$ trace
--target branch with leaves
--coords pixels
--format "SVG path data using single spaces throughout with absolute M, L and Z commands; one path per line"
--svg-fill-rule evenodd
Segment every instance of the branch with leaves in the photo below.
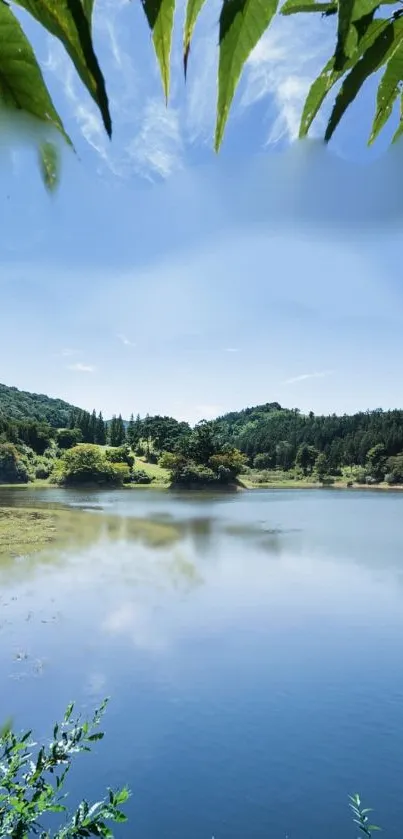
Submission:
M 321 15 L 325 27 L 329 18 L 337 18 L 337 33 L 334 52 L 311 87 L 304 106 L 300 126 L 300 138 L 307 135 L 316 116 L 329 95 L 338 84 L 339 88 L 327 125 L 324 140 L 329 141 L 351 103 L 355 100 L 368 78 L 382 70 L 369 142 L 374 141 L 391 116 L 395 102 L 400 97 L 400 118 L 394 137 L 398 139 L 403 131 L 403 7 L 394 0 L 287 0 L 280 6 L 278 0 L 222 0 L 218 36 L 219 50 L 217 108 L 214 146 L 217 152 L 222 142 L 234 95 L 246 61 L 277 15 L 308 14 L 301 22 L 301 26 L 309 26 L 309 15 L 315 13 Z M 46 126 L 56 130 L 72 145 L 46 85 L 33 49 L 10 5 L 0 0 L 0 101 L 5 107 L 26 113 Z M 14 4 L 29 12 L 42 27 L 61 42 L 73 63 L 80 78 L 98 107 L 107 135 L 111 137 L 112 125 L 105 80 L 95 52 L 92 36 L 92 18 L 95 0 L 13 0 Z M 172 37 L 177 0 L 141 0 L 150 30 L 160 71 L 165 99 L 169 100 Z M 192 41 L 199 16 L 207 0 L 187 0 L 183 39 L 183 59 L 185 78 L 188 72 Z M 41 170 L 46 184 L 50 189 L 57 183 L 58 157 L 51 139 L 40 143 Z
M 125 822 L 127 818 L 121 808 L 129 797 L 129 790 L 125 787 L 115 792 L 108 790 L 108 797 L 91 805 L 86 800 L 82 800 L 75 812 L 68 818 L 66 809 L 64 787 L 73 756 L 77 753 L 90 750 L 93 743 L 103 738 L 103 733 L 97 730 L 107 704 L 106 699 L 89 722 L 82 722 L 79 718 L 73 721 L 74 704 L 69 704 L 62 723 L 54 725 L 52 741 L 47 745 L 38 746 L 32 739 L 32 731 L 17 736 L 7 724 L 0 733 L 0 836 L 20 839 L 39 834 L 42 839 L 73 839 L 94 836 L 110 839 L 114 835 L 106 822 Z M 65 823 L 54 832 L 50 832 L 43 827 L 42 820 L 55 813 L 65 815 Z

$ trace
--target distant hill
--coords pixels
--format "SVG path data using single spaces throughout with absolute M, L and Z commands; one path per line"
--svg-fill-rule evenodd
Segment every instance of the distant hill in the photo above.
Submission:
M 10 387 L 0 383 L 0 416 L 18 420 L 30 420 L 45 421 L 55 427 L 62 427 L 67 426 L 71 413 L 76 407 L 60 399 L 51 398 L 43 394 L 38 394 L 22 391 L 14 387 Z
M 364 464 L 370 449 L 379 443 L 384 446 L 386 455 L 393 456 L 403 452 L 403 410 L 394 410 L 384 411 L 380 409 L 357 413 L 353 415 L 315 415 L 312 411 L 307 415 L 302 414 L 299 410 L 282 408 L 277 402 L 229 413 L 215 420 L 215 427 L 222 440 L 236 446 L 252 460 L 256 455 L 267 454 L 267 460 L 277 466 L 288 466 L 294 462 L 299 447 L 303 445 L 312 446 L 319 452 L 325 452 L 333 468 L 344 464 Z

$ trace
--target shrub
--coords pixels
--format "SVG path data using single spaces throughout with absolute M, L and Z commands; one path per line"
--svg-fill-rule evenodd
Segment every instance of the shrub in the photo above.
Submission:
M 146 485 L 151 483 L 153 479 L 145 470 L 139 469 L 135 469 L 137 470 L 133 470 L 129 478 L 129 482 L 136 484 L 141 484 Z
M 209 458 L 208 465 L 217 475 L 222 482 L 227 475 L 226 482 L 229 482 L 234 479 L 239 474 L 246 463 L 246 456 L 236 449 L 229 449 L 228 451 L 224 451 L 213 455 Z
M 105 455 L 108 461 L 115 463 L 127 464 L 131 468 L 133 467 L 135 462 L 134 458 L 128 446 L 122 446 L 121 447 L 111 448 L 106 450 Z
M 126 463 L 112 463 L 111 466 L 117 480 L 117 483 L 123 484 L 124 483 L 130 483 L 132 475 L 131 471 L 129 467 Z
M 0 483 L 27 483 L 32 478 L 27 464 L 14 444 L 10 443 L 0 444 Z
M 175 484 L 190 488 L 195 487 L 201 487 L 211 485 L 218 482 L 218 478 L 215 472 L 210 468 L 206 466 L 196 464 L 190 461 L 185 464 L 176 471 L 173 477 L 173 480 Z
M 66 451 L 51 475 L 55 481 L 68 485 L 80 484 L 121 485 L 128 475 L 128 467 L 122 469 L 123 464 L 113 464 L 107 459 L 104 451 L 94 444 L 86 444 L 74 447 Z

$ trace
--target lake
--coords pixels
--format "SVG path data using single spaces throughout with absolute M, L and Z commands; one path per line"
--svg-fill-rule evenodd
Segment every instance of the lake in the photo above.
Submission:
M 403 810 L 403 493 L 327 490 L 266 490 L 211 496 L 140 490 L 94 492 L 53 489 L 0 489 L 0 505 L 63 510 L 68 517 L 61 542 L 34 556 L 0 558 L 0 720 L 12 715 L 17 728 L 33 726 L 38 736 L 46 736 L 71 699 L 88 715 L 105 695 L 112 698 L 102 725 L 106 735 L 90 755 L 79 756 L 69 782 L 72 802 L 81 790 L 98 801 L 107 785 L 129 784 L 133 794 L 128 806 L 129 824 L 116 830 L 116 835 L 154 839 L 230 839 L 357 836 L 348 811 L 348 795 L 359 791 L 365 805 L 375 807 L 374 821 L 397 839 Z

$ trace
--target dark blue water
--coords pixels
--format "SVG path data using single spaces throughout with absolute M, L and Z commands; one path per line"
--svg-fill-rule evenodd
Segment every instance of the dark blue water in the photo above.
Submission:
M 115 835 L 151 839 L 229 839 L 356 835 L 348 810 L 348 794 L 359 791 L 365 803 L 375 808 L 374 820 L 397 838 L 403 807 L 403 494 L 365 491 L 258 491 L 215 498 L 144 491 L 85 493 L 57 490 L 2 490 L 0 504 L 72 506 L 75 510 L 90 508 L 91 538 L 79 546 L 84 514 L 78 512 L 69 544 L 54 550 L 51 557 L 0 564 L 0 718 L 13 714 L 16 727 L 32 726 L 44 737 L 72 698 L 88 714 L 105 695 L 112 697 L 103 725 L 106 735 L 90 756 L 79 756 L 70 783 L 73 798 L 82 791 L 98 800 L 107 785 L 129 784 L 133 793 L 128 809 L 130 820 Z M 156 543 L 129 530 L 132 518 L 147 519 L 150 528 L 159 528 Z M 124 520 L 123 530 L 109 525 Z

